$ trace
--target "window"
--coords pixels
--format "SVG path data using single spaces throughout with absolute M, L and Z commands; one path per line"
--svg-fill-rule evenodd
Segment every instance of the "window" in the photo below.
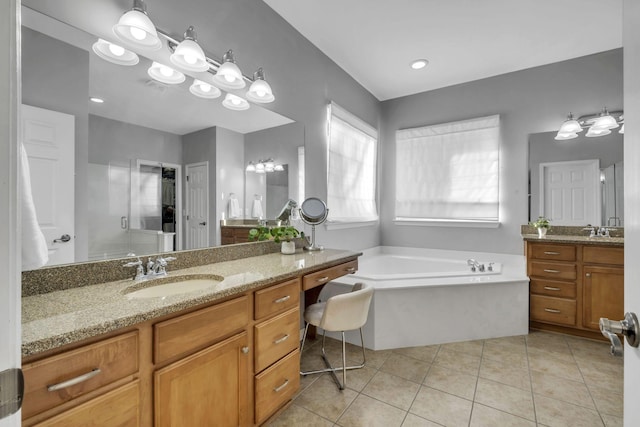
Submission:
M 498 226 L 499 198 L 499 115 L 462 121 L 396 131 L 396 221 L 406 221 L 430 224 L 494 226 Z
M 327 202 L 330 222 L 361 222 L 376 221 L 378 217 L 376 203 L 377 130 L 332 102 L 329 106 L 328 119 L 329 123 L 328 130 L 328 189 Z

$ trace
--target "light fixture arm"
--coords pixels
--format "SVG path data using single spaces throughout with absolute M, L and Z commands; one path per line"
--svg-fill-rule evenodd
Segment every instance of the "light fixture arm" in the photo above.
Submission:
M 133 2 L 133 6 L 131 10 L 139 11 L 140 12 L 146 15 L 147 15 L 147 8 L 145 3 L 144 0 L 134 0 Z

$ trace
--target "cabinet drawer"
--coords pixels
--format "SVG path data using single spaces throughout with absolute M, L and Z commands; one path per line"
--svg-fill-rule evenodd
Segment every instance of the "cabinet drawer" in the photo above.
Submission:
M 577 287 L 575 282 L 563 282 L 548 280 L 532 279 L 530 282 L 530 289 L 531 293 L 556 297 L 569 298 L 576 298 L 577 292 Z
M 530 255 L 531 258 L 548 260 L 569 261 L 576 261 L 576 245 L 543 244 L 537 243 L 531 243 L 529 247 L 531 252 Z
M 140 425 L 139 400 L 140 400 L 139 381 L 126 385 L 96 398 L 36 425 L 36 427 L 75 427 L 98 426 L 120 426 L 135 427 Z
M 245 327 L 249 321 L 249 300 L 246 295 L 238 298 L 203 309 L 175 318 L 154 325 L 154 362 L 159 363 L 176 356 L 185 354 L 213 343 L 218 339 Z
M 530 295 L 530 312 L 531 320 L 544 322 L 548 322 L 566 325 L 575 326 L 576 322 L 576 300 L 534 295 Z
M 299 350 L 296 349 L 280 361 L 255 377 L 255 421 L 257 425 L 264 421 L 289 400 L 291 399 L 300 386 L 300 377 Z
M 279 313 L 290 308 L 299 306 L 300 292 L 300 283 L 299 279 L 295 279 L 264 289 L 255 292 L 255 303 L 254 318 L 259 319 Z
M 135 374 L 138 370 L 138 332 L 134 331 L 39 361 L 27 364 L 23 368 L 25 380 L 25 393 L 22 411 L 25 419 L 104 386 L 129 375 Z
M 307 290 L 318 286 L 323 285 L 332 280 L 345 275 L 354 273 L 358 268 L 358 261 L 354 260 L 346 263 L 313 273 L 303 276 L 303 290 Z
M 295 349 L 299 347 L 299 331 L 300 319 L 299 308 L 297 307 L 255 326 L 255 372 L 259 372 L 275 362 L 283 356 Z
M 624 265 L 624 248 L 620 247 L 610 247 L 588 246 L 583 247 L 583 262 L 586 263 L 610 264 L 617 265 Z
M 553 279 L 575 280 L 577 276 L 576 265 L 572 263 L 556 263 L 541 261 L 530 261 L 530 270 L 531 276 L 543 277 Z

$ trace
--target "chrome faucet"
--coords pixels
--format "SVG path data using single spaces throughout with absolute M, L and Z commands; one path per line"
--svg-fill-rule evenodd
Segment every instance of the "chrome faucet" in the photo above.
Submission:
M 177 259 L 174 257 L 165 257 L 157 256 L 155 260 L 149 257 L 146 264 L 146 275 L 145 273 L 145 269 L 142 262 L 138 256 L 137 261 L 136 261 L 123 264 L 124 267 L 136 267 L 136 273 L 134 280 L 138 281 L 147 280 L 156 277 L 162 277 L 167 275 L 166 267 L 168 262 L 175 260 Z
M 480 273 L 485 271 L 485 265 L 480 263 L 474 259 L 468 259 L 467 261 L 467 265 L 471 266 L 471 271 L 475 273 L 477 269 Z

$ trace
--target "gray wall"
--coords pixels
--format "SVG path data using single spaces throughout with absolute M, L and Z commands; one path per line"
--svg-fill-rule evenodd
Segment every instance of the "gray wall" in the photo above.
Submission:
M 184 169 L 186 174 L 186 165 L 193 163 L 208 162 L 209 168 L 208 179 L 209 177 L 209 242 L 212 247 L 216 243 L 218 225 L 216 222 L 216 201 L 214 189 L 216 188 L 216 174 L 212 169 L 216 164 L 216 128 L 214 127 L 183 135 L 183 153 Z M 183 190 L 186 210 L 186 187 Z M 185 235 L 187 222 L 185 217 L 184 225 Z M 183 180 L 183 186 L 187 186 L 186 185 L 186 180 Z
M 215 191 L 213 195 L 218 202 L 216 211 L 214 211 L 215 217 L 216 240 L 212 241 L 215 245 L 220 245 L 220 236 L 217 232 L 222 217 L 221 213 L 226 211 L 230 193 L 235 193 L 240 203 L 244 190 L 244 180 L 245 176 L 244 161 L 244 136 L 236 132 L 224 128 L 216 127 L 216 155 L 215 172 L 217 176 Z
M 586 130 L 581 133 L 578 138 L 562 141 L 553 140 L 557 132 L 536 133 L 529 136 L 529 160 L 531 199 L 530 219 L 541 215 L 539 208 L 540 184 L 540 174 L 539 167 L 540 163 L 578 160 L 599 159 L 601 170 L 623 159 L 623 150 L 624 140 L 623 135 L 619 134 L 618 129 L 614 129 L 611 134 L 600 137 L 592 138 L 585 137 Z
M 528 217 L 527 182 L 528 134 L 556 130 L 570 111 L 578 115 L 599 112 L 605 105 L 611 110 L 622 109 L 622 49 L 602 53 L 471 82 L 383 102 L 382 107 L 382 208 L 382 244 L 389 245 L 424 247 L 523 254 L 523 245 L 520 236 L 520 225 L 526 223 Z M 495 229 L 401 226 L 394 224 L 395 176 L 395 130 L 466 119 L 500 113 L 502 133 L 500 191 L 500 227 Z
M 22 31 L 22 103 L 29 105 L 70 114 L 75 116 L 75 230 L 76 237 L 75 246 L 76 261 L 83 261 L 87 259 L 88 249 L 87 182 L 88 136 L 89 56 L 88 52 L 24 27 Z
M 124 166 L 130 165 L 130 161 L 138 159 L 167 163 L 182 164 L 182 137 L 178 135 L 94 115 L 89 115 L 89 143 L 88 162 L 106 165 L 113 163 Z

